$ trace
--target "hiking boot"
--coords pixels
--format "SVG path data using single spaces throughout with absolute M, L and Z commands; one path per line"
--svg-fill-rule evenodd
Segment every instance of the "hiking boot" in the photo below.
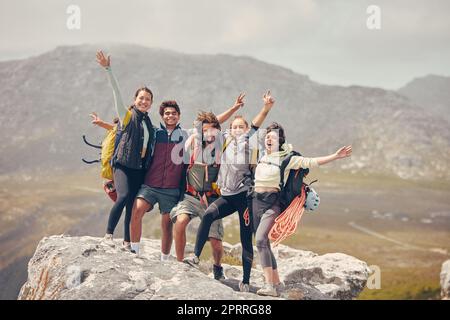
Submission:
M 225 280 L 225 277 L 223 271 L 223 267 L 221 266 L 216 266 L 214 263 L 213 268 L 213 272 L 215 281 L 216 280 Z
M 239 288 L 240 292 L 250 292 L 250 289 L 249 284 L 245 283 L 244 284 L 241 280 L 239 283 Z
M 115 244 L 113 240 L 113 235 L 111 234 L 106 234 L 102 240 L 101 241 L 102 243 L 107 245 L 111 247 L 115 247 Z
M 257 291 L 257 295 L 278 297 L 279 295 L 274 285 L 270 284 L 264 284 L 264 286 L 260 289 Z
M 277 290 L 278 295 L 281 295 L 282 291 L 283 293 L 285 289 L 285 284 L 282 282 L 281 282 L 275 285 L 276 292 Z
M 183 262 L 188 264 L 193 267 L 198 268 L 199 266 L 199 261 L 200 263 L 199 257 L 195 256 L 187 257 L 184 260 L 183 258 Z

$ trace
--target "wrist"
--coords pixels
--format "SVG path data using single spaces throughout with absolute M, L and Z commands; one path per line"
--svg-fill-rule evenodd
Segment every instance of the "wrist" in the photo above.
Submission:
M 268 113 L 271 109 L 272 106 L 270 105 L 264 105 L 263 108 L 264 112 Z

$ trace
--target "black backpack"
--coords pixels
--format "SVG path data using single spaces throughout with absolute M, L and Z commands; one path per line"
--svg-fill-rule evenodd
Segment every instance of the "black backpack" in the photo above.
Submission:
M 309 173 L 309 169 L 302 168 L 295 170 L 291 169 L 289 173 L 288 178 L 285 185 L 284 182 L 284 173 L 286 168 L 290 161 L 293 156 L 301 156 L 300 152 L 292 151 L 282 160 L 280 167 L 280 197 L 281 213 L 288 207 L 295 197 L 299 196 L 301 193 L 303 182 L 304 177 Z

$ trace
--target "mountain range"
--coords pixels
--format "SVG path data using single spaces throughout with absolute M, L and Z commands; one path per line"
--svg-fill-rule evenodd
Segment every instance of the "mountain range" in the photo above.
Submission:
M 81 138 L 84 133 L 95 144 L 102 140 L 104 131 L 91 125 L 89 113 L 95 110 L 105 121 L 114 118 L 113 96 L 104 71 L 95 62 L 95 50 L 102 49 L 111 55 L 112 68 L 119 82 L 124 100 L 131 105 L 135 90 L 142 85 L 148 85 L 154 93 L 154 102 L 150 115 L 154 124 L 159 125 L 158 107 L 162 100 L 175 99 L 181 107 L 181 122 L 184 127 L 191 127 L 198 110 L 210 110 L 217 113 L 231 106 L 240 92 L 246 92 L 246 104 L 240 112 L 249 120 L 262 108 L 262 95 L 269 88 L 277 101 L 264 125 L 276 120 L 285 127 L 288 141 L 305 156 L 318 156 L 333 152 L 342 145 L 352 144 L 354 152 L 351 159 L 330 165 L 331 169 L 343 170 L 354 173 L 392 175 L 407 179 L 439 179 L 450 180 L 450 133 L 449 124 L 450 78 L 432 75 L 414 80 L 397 91 L 369 87 L 324 85 L 311 80 L 308 76 L 246 56 L 186 54 L 167 50 L 130 45 L 80 45 L 59 47 L 49 52 L 22 60 L 0 62 L 0 133 L 3 138 L 0 148 L 0 175 L 25 174 L 35 178 L 53 172 L 61 173 L 85 169 L 86 165 L 81 162 L 82 157 L 90 159 L 98 158 L 98 152 L 85 145 Z

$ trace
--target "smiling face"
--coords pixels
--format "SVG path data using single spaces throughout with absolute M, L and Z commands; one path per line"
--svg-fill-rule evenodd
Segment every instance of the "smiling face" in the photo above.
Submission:
M 152 95 L 148 92 L 147 91 L 142 89 L 143 90 L 139 90 L 135 98 L 134 104 L 139 111 L 144 112 L 148 112 L 148 111 L 151 107 L 153 101 L 152 99 Z
M 279 137 L 277 133 L 278 132 L 272 131 L 268 133 L 267 133 L 265 137 L 265 147 L 267 151 L 268 154 L 279 151 Z
M 167 129 L 173 129 L 178 124 L 180 117 L 180 115 L 177 110 L 173 107 L 167 107 L 165 108 L 164 108 L 162 116 L 163 121 Z
M 240 118 L 237 118 L 232 122 L 230 127 L 231 129 L 231 135 L 234 137 L 238 137 L 247 132 L 248 130 L 248 126 L 246 122 L 243 118 L 239 117 Z
M 219 128 L 218 130 L 214 125 L 215 124 L 207 123 L 202 124 L 203 140 L 204 141 L 208 144 L 212 143 L 216 140 L 215 139 L 219 132 Z

